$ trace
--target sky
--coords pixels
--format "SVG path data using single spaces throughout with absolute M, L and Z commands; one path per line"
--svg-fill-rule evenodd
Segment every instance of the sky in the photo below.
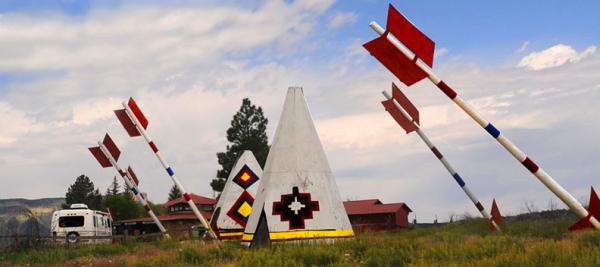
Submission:
M 122 150 L 121 165 L 131 164 L 141 180 L 140 186 L 154 202 L 165 202 L 171 183 L 143 140 L 129 138 L 111 112 L 132 95 L 150 120 L 148 131 L 189 192 L 213 196 L 209 184 L 219 168 L 216 155 L 228 145 L 224 135 L 232 117 L 245 97 L 263 108 L 269 120 L 268 136 L 272 140 L 288 86 L 302 86 L 320 137 L 343 199 L 377 198 L 385 202 L 405 202 L 415 212 L 408 217 L 422 222 L 445 221 L 451 216 L 476 215 L 476 209 L 429 150 L 415 134 L 406 135 L 381 107 L 382 92 L 398 81 L 361 46 L 377 36 L 367 25 L 373 20 L 385 26 L 388 2 L 371 0 L 223 1 L 0 1 L 0 198 L 37 198 L 62 196 L 78 175 L 87 174 L 103 193 L 116 173 L 111 169 L 102 169 L 87 151 L 108 131 Z M 501 1 L 492 3 L 476 1 L 392 1 L 396 8 L 436 42 L 434 71 L 581 202 L 587 202 L 590 185 L 600 189 L 600 142 L 596 141 L 600 133 L 600 51 L 600 18 L 596 13 L 600 4 L 594 1 L 567 3 L 560 1 Z M 426 79 L 404 90 L 421 111 L 421 126 L 488 209 L 494 197 L 504 215 L 524 212 L 526 204 L 540 210 L 563 205 L 529 172 Z

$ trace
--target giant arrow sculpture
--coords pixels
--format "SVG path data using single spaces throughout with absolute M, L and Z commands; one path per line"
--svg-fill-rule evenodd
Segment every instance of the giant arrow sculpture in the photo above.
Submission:
M 169 236 L 162 224 L 148 204 L 146 200 L 141 193 L 138 187 L 139 182 L 131 167 L 126 170 L 121 169 L 117 162 L 120 155 L 120 151 L 108 134 L 106 134 L 102 142 L 99 141 L 97 147 L 90 147 L 89 149 L 92 154 L 104 169 L 105 168 L 113 166 L 122 177 L 127 187 L 133 194 L 141 205 L 143 206 L 164 236 L 169 238 Z
M 427 78 L 477 123 L 483 128 L 515 158 L 577 215 L 581 218 L 587 218 L 596 229 L 600 229 L 600 222 L 593 216 L 570 194 L 548 174 L 498 130 L 495 126 L 486 120 L 470 105 L 458 96 L 457 92 L 435 75 L 432 69 L 434 48 L 435 44 L 390 4 L 388 13 L 387 26 L 385 30 L 375 22 L 370 22 L 370 27 L 381 36 L 365 44 L 364 47 L 402 82 L 409 86 L 423 79 Z
M 134 100 L 130 97 L 129 101 L 121 103 L 125 109 L 116 110 L 114 111 L 119 120 L 122 124 L 127 132 L 132 137 L 143 136 L 159 161 L 165 169 L 172 181 L 179 189 L 183 194 L 184 199 L 185 199 L 195 215 L 206 229 L 208 234 L 214 241 L 218 242 L 218 238 L 209 225 L 204 217 L 200 212 L 189 194 L 177 178 L 173 170 L 170 166 L 164 159 L 160 153 L 158 148 L 146 131 L 148 125 L 148 121 Z
M 419 112 L 406 96 L 397 88 L 395 84 L 392 84 L 392 95 L 391 97 L 387 91 L 382 92 L 387 100 L 382 102 L 383 105 L 388 112 L 401 127 L 408 133 L 415 131 L 444 166 L 457 183 L 472 202 L 483 217 L 487 219 L 490 225 L 496 230 L 501 231 L 501 229 L 491 216 L 487 212 L 484 207 L 473 193 L 467 186 L 463 179 L 454 169 L 451 165 L 420 128 L 419 116 Z

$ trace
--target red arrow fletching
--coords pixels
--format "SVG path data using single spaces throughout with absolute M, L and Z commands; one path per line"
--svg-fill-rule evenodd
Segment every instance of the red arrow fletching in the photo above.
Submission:
M 108 134 L 106 134 L 104 140 L 103 139 L 103 144 L 107 149 L 115 161 L 118 161 L 120 155 L 120 151 L 114 142 Z
M 128 115 L 125 109 L 120 109 L 122 110 L 114 110 L 115 113 L 117 117 L 127 132 L 130 137 L 136 137 L 141 135 L 137 128 L 136 128 L 134 123 Z
M 131 167 L 132 166 L 129 166 L 127 171 L 130 175 L 133 180 L 135 185 L 137 186 L 139 185 L 139 181 L 136 175 L 133 171 Z
M 144 129 L 147 129 L 148 123 L 148 121 L 137 104 L 133 98 L 130 98 L 128 102 L 128 105 L 131 110 L 141 125 Z
M 407 134 L 418 129 L 419 121 L 419 113 L 415 106 L 411 103 L 409 99 L 402 93 L 396 85 L 392 83 L 392 99 L 387 100 L 382 102 L 383 105 L 388 112 L 396 121 L 407 133 Z M 395 99 L 405 112 L 401 112 L 395 104 L 394 101 Z
M 104 154 L 101 150 L 100 147 L 90 147 L 89 150 L 96 159 L 100 164 L 103 168 L 111 167 L 112 165 L 109 160 Z
M 428 65 L 432 68 L 435 45 L 435 43 L 424 34 L 390 4 L 388 12 L 387 31 L 392 33 L 396 38 Z
M 495 199 L 494 199 L 492 204 L 491 211 L 491 220 L 489 223 L 489 230 L 492 232 L 496 230 L 496 229 L 491 222 L 492 221 L 493 221 L 498 225 L 504 225 L 504 222 L 502 216 L 496 203 Z
M 408 58 L 387 39 L 387 33 L 384 34 L 363 45 L 368 51 L 402 82 L 408 86 L 410 86 L 428 76 L 427 74 L 416 65 L 414 61 Z
M 569 226 L 569 231 L 575 231 L 587 229 L 593 229 L 594 227 L 590 221 L 591 216 L 595 217 L 596 219 L 600 219 L 600 200 L 597 195 L 593 187 L 591 189 L 590 200 L 588 210 L 588 215 L 577 222 L 570 227 Z

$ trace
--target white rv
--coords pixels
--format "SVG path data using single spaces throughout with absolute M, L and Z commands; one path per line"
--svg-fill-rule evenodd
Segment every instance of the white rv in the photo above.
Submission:
M 69 243 L 87 242 L 88 243 L 107 242 L 111 240 L 112 232 L 112 218 L 109 213 L 89 209 L 86 204 L 72 204 L 70 209 L 59 210 L 54 212 L 52 216 L 51 227 L 52 234 L 58 242 L 64 240 Z

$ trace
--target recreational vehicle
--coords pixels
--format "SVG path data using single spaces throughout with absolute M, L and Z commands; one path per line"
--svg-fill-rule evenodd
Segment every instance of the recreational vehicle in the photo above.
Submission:
M 92 243 L 103 242 L 107 242 L 111 240 L 112 232 L 112 218 L 109 213 L 89 209 L 86 204 L 72 204 L 70 209 L 59 210 L 54 212 L 52 216 L 51 227 L 52 234 L 57 241 L 65 241 L 72 244 L 80 242 Z

